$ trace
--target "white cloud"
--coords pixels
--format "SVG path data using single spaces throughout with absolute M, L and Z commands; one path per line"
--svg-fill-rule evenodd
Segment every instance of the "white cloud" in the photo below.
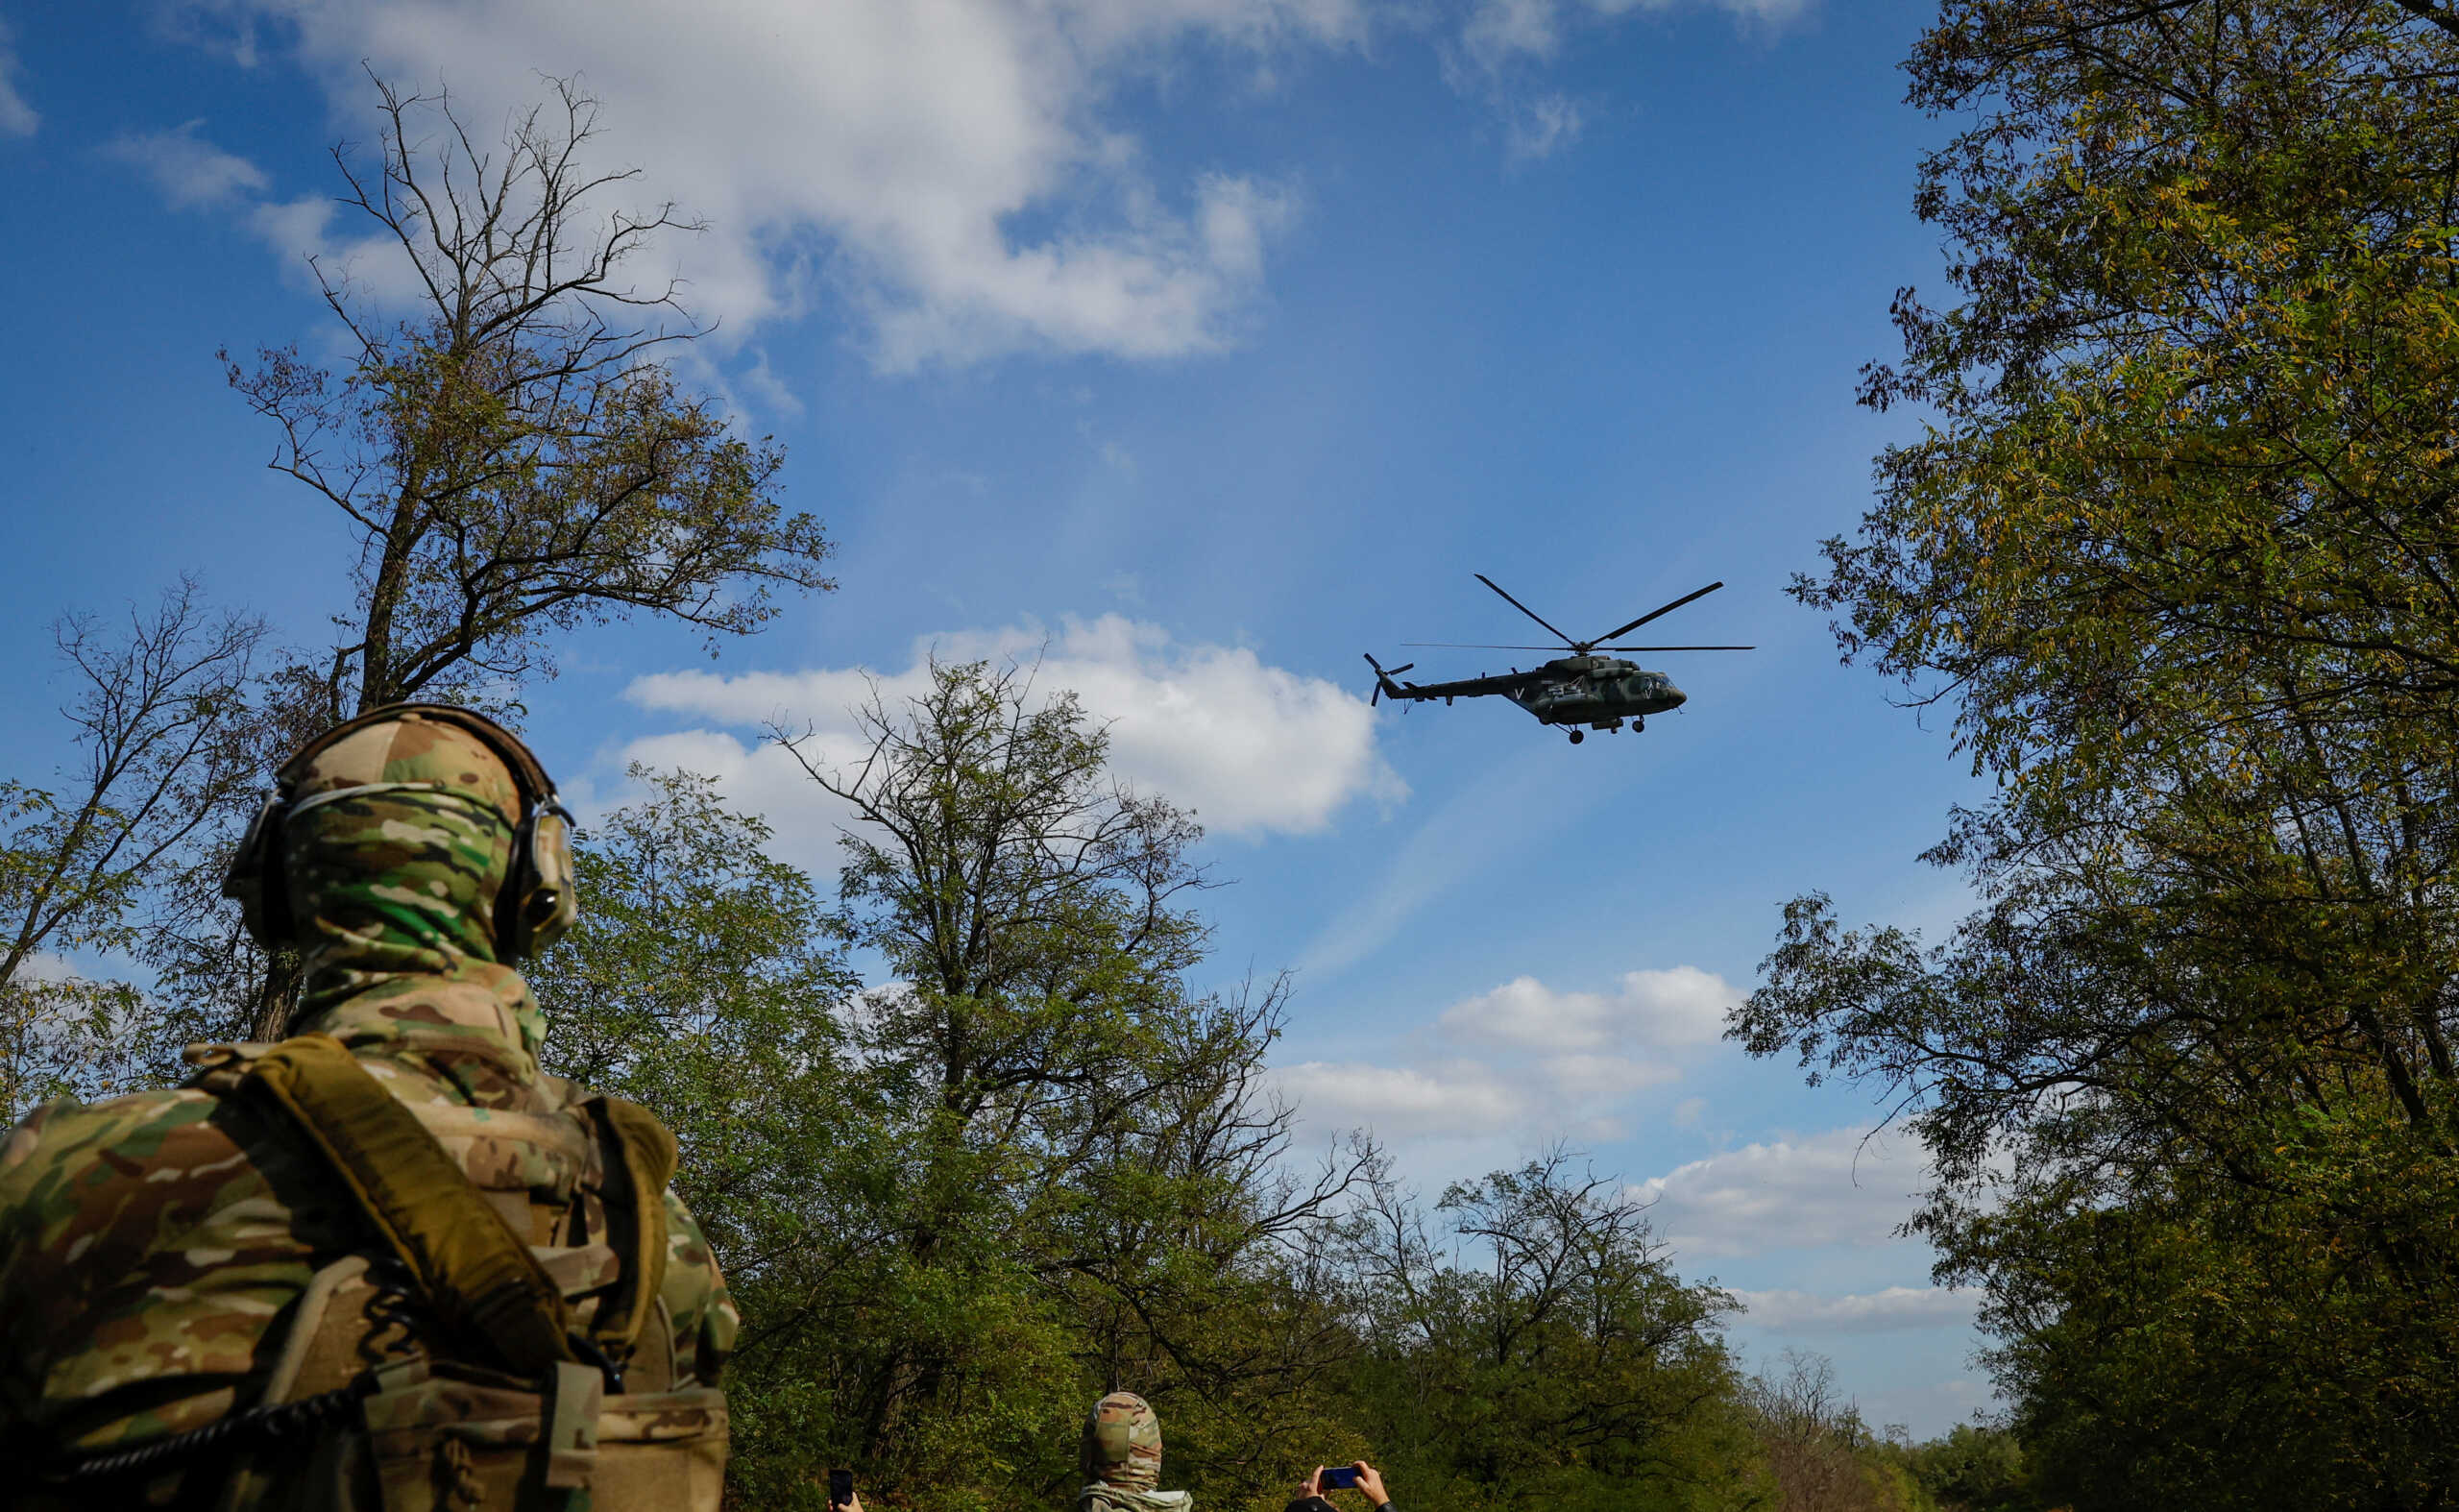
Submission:
M 204 122 L 199 117 L 166 132 L 123 133 L 102 145 L 101 155 L 143 173 L 173 208 L 191 208 L 252 197 L 265 190 L 269 182 L 264 172 L 252 161 L 205 141 L 197 134 Z
M 1309 1122 L 1328 1128 L 1370 1127 L 1387 1138 L 1484 1139 L 1509 1133 L 1526 1143 L 1568 1137 L 1584 1141 L 1614 1141 L 1629 1135 L 1628 1110 L 1639 1094 L 1681 1078 L 1681 1064 L 1630 1052 L 1679 1050 L 1715 1039 L 1724 1007 L 1736 996 L 1720 978 L 1691 965 L 1624 973 L 1616 994 L 1559 992 L 1527 976 L 1454 1005 L 1423 1033 L 1401 1037 L 1401 1065 L 1307 1063 L 1277 1072 Z M 1693 1097 L 1683 1104 L 1693 1122 L 1701 1103 Z
M 1613 1054 L 1548 1057 L 1534 1063 L 1560 1097 L 1575 1103 L 1620 1100 L 1643 1088 L 1676 1080 L 1680 1075 L 1679 1068 L 1663 1062 L 1644 1061 Z
M 47 985 L 57 985 L 77 980 L 83 975 L 73 962 L 58 954 L 36 951 L 19 963 L 18 969 L 28 981 Z
M 1443 1057 L 1407 1066 L 1313 1061 L 1273 1068 L 1274 1084 L 1296 1106 L 1304 1124 L 1321 1133 L 1367 1127 L 1388 1141 L 1502 1144 L 1522 1150 L 1563 1137 L 1604 1142 L 1628 1136 L 1628 1125 L 1609 1115 L 1635 1091 L 1677 1077 L 1675 1067 L 1610 1058 L 1578 1057 L 1518 1063 Z M 1501 1158 L 1499 1147 L 1483 1153 Z
M 1577 102 L 1563 94 L 1547 94 L 1515 107 L 1506 123 L 1506 152 L 1514 160 L 1528 161 L 1549 157 L 1575 144 L 1584 129 L 1587 113 Z
M 18 87 L 22 65 L 13 44 L 13 36 L 5 22 L 0 22 L 0 135 L 22 136 L 34 134 L 39 126 L 39 115 L 24 98 Z
M 1469 0 L 1454 44 L 1447 49 L 1447 77 L 1456 92 L 1483 100 L 1500 119 L 1505 156 L 1515 163 L 1543 159 L 1576 145 L 1589 123 L 1594 105 L 1542 85 L 1537 71 L 1556 61 L 1578 34 L 1628 16 L 1702 10 L 1722 11 L 1749 31 L 1774 32 L 1807 12 L 1817 0 Z
M 1266 665 L 1249 649 L 1176 643 L 1165 630 L 1111 614 L 1090 621 L 1065 619 L 1056 635 L 1031 625 L 918 639 L 908 668 L 877 677 L 878 693 L 891 704 L 927 687 L 929 659 L 1037 662 L 1035 688 L 1076 692 L 1089 716 L 1109 726 L 1112 766 L 1126 779 L 1191 809 L 1212 832 L 1239 837 L 1317 832 L 1346 804 L 1362 795 L 1395 801 L 1408 791 L 1376 748 L 1373 716 L 1365 700 L 1332 683 Z M 755 730 L 771 719 L 816 732 L 806 754 L 821 766 L 848 764 L 864 748 L 849 711 L 869 698 L 873 684 L 862 670 L 823 670 L 726 677 L 697 671 L 640 677 L 626 693 L 636 704 Z M 806 798 L 816 791 L 783 751 L 750 752 L 729 737 L 702 734 L 641 743 L 626 753 L 641 759 L 685 739 L 704 760 L 720 754 L 716 740 L 733 745 L 733 777 L 769 785 L 787 780 Z
M 805 404 L 771 366 L 768 354 L 765 349 L 754 351 L 752 364 L 738 374 L 737 381 L 770 413 L 798 419 L 805 413 Z
M 1742 1322 L 1753 1328 L 1788 1333 L 1863 1333 L 1971 1324 L 1980 1299 L 1979 1289 L 1891 1286 L 1873 1293 L 1830 1296 L 1789 1289 L 1737 1292 L 1747 1310 Z
M 1230 346 L 1263 280 L 1265 250 L 1290 218 L 1294 196 L 1268 174 L 1213 172 L 1163 183 L 1107 106 L 1118 87 L 1198 47 L 1234 50 L 1263 61 L 1289 50 L 1338 51 L 1364 41 L 1365 14 L 1359 0 L 736 0 L 679 8 L 661 0 L 611 0 L 584 7 L 536 0 L 475 6 L 439 0 L 195 0 L 186 15 L 217 18 L 243 37 L 260 20 L 287 25 L 334 104 L 354 116 L 369 103 L 361 61 L 404 85 L 447 81 L 466 120 L 488 124 L 539 94 L 539 74 L 576 75 L 606 103 L 603 160 L 644 166 L 643 198 L 673 200 L 713 226 L 710 235 L 674 244 L 695 308 L 740 335 L 831 290 L 865 319 L 879 364 L 898 370 L 1027 350 L 1159 359 Z
M 1871 1245 L 1888 1242 L 1914 1208 L 1927 1177 L 1917 1144 L 1847 1128 L 1802 1139 L 1757 1143 L 1697 1160 L 1639 1184 L 1640 1194 L 1653 1200 L 1655 1228 L 1687 1256 L 1748 1256 L 1770 1250 L 1836 1244 Z
M 1628 1136 L 1629 1123 L 1614 1114 L 1641 1090 L 1677 1079 L 1681 1071 L 1672 1065 L 1607 1056 L 1575 1056 L 1514 1061 L 1452 1057 L 1424 1058 L 1405 1066 L 1313 1061 L 1274 1068 L 1274 1079 L 1308 1126 L 1323 1132 L 1366 1127 L 1388 1140 L 1491 1141 L 1507 1134 L 1522 1149 L 1567 1136 L 1581 1141 L 1611 1141 Z
M 314 286 L 308 261 L 314 259 L 325 278 L 355 294 L 394 302 L 413 296 L 419 288 L 414 271 L 389 237 L 336 234 L 337 202 L 329 194 L 310 194 L 285 200 L 265 197 L 271 180 L 257 164 L 204 139 L 200 117 L 164 132 L 124 132 L 99 147 L 99 155 L 142 174 L 174 209 L 235 207 L 244 226 L 280 257 L 284 274 L 307 288 Z
M 1510 1130 L 1525 1120 L 1533 1107 L 1526 1088 L 1510 1085 L 1485 1067 L 1457 1063 L 1426 1069 L 1311 1061 L 1275 1069 L 1276 1085 L 1295 1103 L 1309 1125 L 1326 1130 L 1366 1127 L 1388 1138 L 1482 1138 Z
M 1776 28 L 1801 17 L 1816 0 L 1474 0 L 1461 33 L 1462 46 L 1473 63 L 1492 73 L 1520 59 L 1550 60 L 1561 51 L 1567 31 L 1585 22 L 1621 17 L 1634 12 L 1663 12 L 1697 9 L 1720 11 L 1744 23 Z
M 842 859 L 838 845 L 840 831 L 853 821 L 849 809 L 813 782 L 787 751 L 760 740 L 745 741 L 724 731 L 688 730 L 631 741 L 618 752 L 619 760 L 663 769 L 681 769 L 716 779 L 729 805 L 763 817 L 773 827 L 772 855 L 816 874 L 830 875 Z M 592 785 L 576 781 L 570 798 L 585 828 L 598 814 L 641 795 L 625 788 L 604 793 Z M 828 748 L 838 755 L 851 755 L 850 749 L 837 744 Z
M 1540 1049 L 1592 1050 L 1619 1042 L 1668 1048 L 1712 1042 L 1721 1035 L 1726 1012 L 1741 996 L 1717 975 L 1688 964 L 1669 969 L 1625 972 L 1613 994 L 1556 990 L 1526 975 L 1448 1009 L 1439 1022 L 1447 1032 L 1473 1040 Z
M 405 85 L 450 85 L 466 120 L 485 126 L 540 94 L 539 75 L 576 76 L 606 103 L 603 161 L 645 168 L 638 196 L 651 205 L 671 198 L 712 231 L 668 246 L 696 309 L 736 340 L 825 300 L 854 316 L 878 365 L 893 372 L 1028 353 L 1161 359 L 1217 352 L 1239 341 L 1264 293 L 1267 255 L 1301 205 L 1286 163 L 1157 171 L 1126 116 L 1132 86 L 1215 62 L 1266 97 L 1293 61 L 1365 56 L 1378 32 L 1432 36 L 1457 86 L 1502 111 L 1508 154 L 1523 160 L 1561 151 L 1578 138 L 1586 109 L 1560 92 L 1525 87 L 1519 75 L 1560 55 L 1571 34 L 1626 14 L 1703 5 L 1773 26 L 1803 12 L 1813 0 L 716 0 L 685 7 L 663 0 L 173 0 L 173 30 L 252 63 L 263 36 L 290 36 L 333 106 L 364 125 L 370 95 L 361 61 Z
M 1483 1139 L 1510 1133 L 1525 1143 L 1554 1139 L 1613 1140 L 1628 1136 L 1629 1125 L 1620 1114 L 1644 1090 L 1680 1079 L 1677 1064 L 1615 1052 L 1691 1043 L 1687 1028 L 1667 1036 L 1648 1033 L 1667 1027 L 1631 1014 L 1556 1014 L 1572 1025 L 1570 1033 L 1528 1033 L 1529 1024 L 1504 1015 L 1499 1022 L 1512 1033 L 1490 1037 L 1485 1010 L 1515 996 L 1537 996 L 1553 1008 L 1576 994 L 1552 994 L 1526 977 L 1449 1012 L 1432 1027 L 1442 1041 L 1497 1039 L 1503 1054 L 1419 1056 L 1405 1065 L 1303 1063 L 1275 1073 L 1309 1122 L 1325 1128 L 1369 1127 L 1387 1138 Z M 1708 976 L 1688 966 L 1670 972 L 1631 973 L 1625 980 Z
M 1562 38 L 1564 6 L 1557 0 L 1477 0 L 1461 29 L 1461 42 L 1472 59 L 1491 70 L 1517 55 L 1548 60 L 1558 52 Z

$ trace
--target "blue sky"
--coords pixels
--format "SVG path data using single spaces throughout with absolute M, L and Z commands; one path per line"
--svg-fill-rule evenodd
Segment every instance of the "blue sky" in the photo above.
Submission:
M 787 498 L 829 521 L 841 586 L 709 662 L 694 636 L 645 624 L 577 636 L 531 704 L 536 745 L 587 803 L 619 801 L 628 759 L 692 763 L 775 819 L 790 856 L 825 869 L 832 817 L 758 740 L 774 712 L 838 730 L 853 669 L 910 677 L 918 653 L 1031 650 L 1116 726 L 1122 765 L 1208 819 L 1222 974 L 1296 967 L 1295 1022 L 1278 1060 L 1312 1135 L 1371 1122 L 1428 1189 L 1567 1138 L 1655 1195 L 1680 1267 L 1753 1296 L 1735 1338 L 1756 1357 L 1793 1345 L 1831 1353 L 1872 1419 L 1933 1433 L 1985 1402 L 1964 1301 L 1929 1290 L 1927 1251 L 1887 1237 L 1921 1170 L 1865 1095 L 1747 1060 L 1714 1038 L 1716 1010 L 1751 983 L 1786 897 L 1821 888 L 1853 918 L 1945 923 L 1962 894 L 1913 859 L 1973 785 L 1941 734 L 1897 707 L 1781 589 L 1866 502 L 1872 452 L 1917 422 L 1852 406 L 1856 369 L 1891 353 L 1890 292 L 1940 282 L 1937 246 L 1909 211 L 1913 158 L 1940 130 L 1902 106 L 1898 61 L 1929 12 L 1913 0 L 854 0 L 836 6 L 603 4 L 207 0 L 80 8 L 1 4 L 0 185 L 12 209 L 0 262 L 20 295 L 5 371 L 12 551 L 0 556 L 4 771 L 37 779 L 62 757 L 51 617 L 148 597 L 183 571 L 308 643 L 348 595 L 340 523 L 263 468 L 272 441 L 223 384 L 216 348 L 330 341 L 301 256 L 349 256 L 357 229 L 326 210 L 333 139 L 371 137 L 360 59 L 402 82 L 442 80 L 490 122 L 549 74 L 580 73 L 606 107 L 606 151 L 711 227 L 660 252 L 721 326 L 693 375 L 788 448 Z M 1361 650 L 1443 677 L 1501 669 L 1507 653 L 1404 650 L 1403 641 L 1524 641 L 1529 627 L 1470 573 L 1482 571 L 1575 634 L 1595 632 L 1717 577 L 1727 588 L 1654 626 L 1669 640 L 1757 643 L 1756 653 L 1648 658 L 1692 695 L 1684 711 L 1575 748 L 1499 701 L 1370 712 Z

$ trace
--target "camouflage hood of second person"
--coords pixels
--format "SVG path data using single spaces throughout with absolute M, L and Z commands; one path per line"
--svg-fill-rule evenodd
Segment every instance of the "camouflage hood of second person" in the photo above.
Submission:
M 1131 1392 L 1113 1392 L 1098 1401 L 1086 1418 L 1080 1443 L 1080 1468 L 1088 1482 L 1078 1492 L 1079 1512 L 1189 1512 L 1193 1499 L 1188 1491 L 1156 1491 L 1163 1446 L 1156 1413 L 1143 1398 Z
M 497 903 L 508 871 L 521 797 L 507 770 L 474 740 L 450 727 L 387 725 L 359 732 L 318 755 L 302 775 L 283 842 L 283 867 L 304 971 L 303 997 L 290 1030 L 329 1034 L 357 1050 L 477 1056 L 520 1083 L 535 1081 L 545 1021 L 520 974 L 498 959 Z

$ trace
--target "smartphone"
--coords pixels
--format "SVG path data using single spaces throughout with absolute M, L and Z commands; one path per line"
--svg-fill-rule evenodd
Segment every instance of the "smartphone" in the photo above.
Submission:
M 1322 1474 L 1320 1487 L 1325 1490 L 1356 1488 L 1360 1483 L 1361 1472 L 1354 1467 L 1328 1467 Z
M 832 1469 L 829 1473 L 829 1501 L 832 1506 L 849 1505 L 854 1496 L 852 1472 L 848 1469 Z

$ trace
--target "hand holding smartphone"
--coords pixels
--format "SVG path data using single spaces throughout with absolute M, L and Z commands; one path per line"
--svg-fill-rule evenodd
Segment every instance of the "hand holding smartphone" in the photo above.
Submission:
M 829 1473 L 829 1501 L 832 1506 L 849 1506 L 854 1499 L 852 1472 L 848 1469 L 832 1469 Z

